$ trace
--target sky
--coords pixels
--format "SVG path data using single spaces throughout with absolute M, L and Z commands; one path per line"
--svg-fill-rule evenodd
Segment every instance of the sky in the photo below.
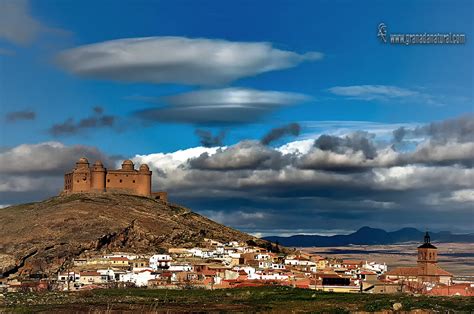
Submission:
M 474 184 L 473 25 L 473 1 L 180 1 L 55 1 L 0 0 L 0 195 L 0 207 L 43 199 L 57 194 L 62 188 L 62 174 L 81 156 L 104 161 L 109 168 L 116 168 L 128 157 L 137 164 L 148 163 L 153 171 L 153 189 L 169 191 L 169 199 L 225 224 L 256 235 L 327 234 L 351 232 L 365 225 L 392 230 L 404 227 L 459 232 L 473 231 Z M 464 44 L 398 45 L 383 42 L 377 35 L 379 23 L 385 23 L 388 34 L 450 33 L 466 35 Z

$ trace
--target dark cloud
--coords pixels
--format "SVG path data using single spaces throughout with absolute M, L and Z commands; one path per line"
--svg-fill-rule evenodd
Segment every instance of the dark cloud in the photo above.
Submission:
M 285 157 L 279 152 L 255 141 L 243 141 L 224 149 L 219 149 L 214 155 L 209 155 L 207 152 L 200 155 L 199 157 L 189 160 L 189 166 L 194 169 L 227 171 L 232 170 L 251 170 L 261 168 L 273 169 L 280 168 L 286 163 L 287 163 L 289 158 Z
M 360 131 L 357 136 L 351 134 L 347 136 L 331 137 L 308 150 L 306 141 L 291 143 L 292 149 L 262 145 L 259 141 L 243 141 L 225 148 L 212 148 L 196 147 L 171 153 L 159 153 L 134 157 L 135 163 L 148 163 L 154 172 L 153 185 L 156 189 L 168 191 L 173 202 L 182 204 L 232 226 L 249 232 L 274 232 L 297 233 L 302 231 L 315 232 L 327 229 L 353 230 L 365 225 L 392 229 L 403 226 L 460 231 L 472 229 L 472 203 L 474 199 L 474 170 L 471 161 L 474 151 L 474 139 L 469 141 L 469 136 L 448 136 L 448 138 L 465 138 L 465 142 L 451 140 L 444 142 L 427 139 L 408 151 L 397 151 L 391 148 L 391 142 L 386 142 L 384 147 L 377 141 L 375 154 L 366 153 L 371 151 L 361 138 L 366 138 L 371 145 L 377 140 L 370 135 Z M 56 169 L 70 168 L 76 157 L 85 153 L 62 144 L 42 143 L 43 148 L 26 145 L 0 151 L 0 164 L 5 165 L 0 170 L 0 197 L 11 203 L 23 193 L 29 196 L 62 185 L 61 172 Z M 42 168 L 48 173 L 49 181 L 42 181 L 43 176 L 33 170 Z M 68 161 L 58 165 L 52 165 L 58 153 Z M 93 150 L 85 155 L 90 156 Z
M 399 128 L 394 130 L 393 133 L 394 141 L 397 142 L 401 142 L 404 138 L 405 137 L 407 132 L 404 126 Z
M 462 143 L 474 141 L 474 115 L 466 115 L 457 118 L 434 122 L 416 128 L 410 129 L 402 127 L 393 131 L 394 141 L 400 142 L 407 138 L 428 137 L 436 142 L 444 143 L 448 141 L 454 141 Z
M 63 175 L 74 167 L 77 160 L 83 156 L 87 157 L 91 163 L 97 160 L 101 160 L 106 167 L 114 167 L 120 156 L 108 156 L 100 151 L 95 147 L 80 145 L 67 146 L 58 142 L 47 142 L 36 144 L 25 144 L 10 148 L 5 148 L 0 151 L 0 205 L 22 203 L 31 201 L 35 201 L 56 195 L 61 191 L 64 182 Z
M 23 110 L 19 111 L 16 111 L 7 113 L 5 116 L 5 120 L 8 122 L 15 122 L 23 120 L 35 120 L 36 118 L 36 112 L 28 110 Z
M 98 114 L 100 114 L 98 115 L 103 114 L 104 110 L 103 108 L 99 106 L 95 106 L 93 109 L 94 113 Z
M 61 175 L 65 172 L 73 168 L 75 163 L 80 157 L 84 156 L 90 159 L 90 163 L 100 159 L 107 167 L 113 165 L 118 160 L 120 156 L 107 156 L 94 147 L 81 145 L 67 146 L 58 142 L 46 142 L 38 144 L 24 144 L 5 150 L 0 153 L 0 174 L 16 175 L 21 176 L 31 176 L 36 177 Z
M 280 127 L 272 129 L 269 133 L 268 133 L 261 139 L 261 143 L 264 145 L 269 145 L 270 143 L 282 138 L 287 135 L 298 136 L 300 133 L 301 128 L 299 124 L 297 123 L 290 123 L 290 124 Z
M 455 164 L 462 165 L 466 167 L 472 167 L 474 164 L 474 141 L 461 143 L 457 142 L 453 142 L 439 143 L 433 140 L 430 140 L 424 143 L 419 144 L 415 151 L 411 153 L 407 153 L 400 156 L 400 164 L 408 164 L 419 163 L 429 165 L 451 165 Z
M 61 123 L 55 124 L 48 130 L 50 134 L 54 136 L 69 135 L 74 135 L 82 132 L 87 130 L 101 128 L 114 127 L 116 122 L 116 117 L 111 115 L 107 115 L 103 114 L 104 111 L 102 107 L 94 107 L 92 116 L 82 119 L 76 122 L 73 118 L 69 118 L 65 121 Z
M 349 150 L 356 152 L 361 151 L 367 159 L 371 159 L 375 158 L 377 153 L 376 149 L 374 145 L 371 140 L 373 136 L 366 132 L 358 131 L 344 137 L 340 137 L 328 135 L 322 135 L 315 141 L 314 146 L 319 149 L 325 151 L 329 151 L 341 154 L 345 153 Z
M 200 129 L 195 129 L 195 134 L 199 137 L 201 145 L 205 147 L 223 146 L 223 141 L 226 135 L 226 132 L 222 130 L 217 134 L 214 136 L 211 131 Z

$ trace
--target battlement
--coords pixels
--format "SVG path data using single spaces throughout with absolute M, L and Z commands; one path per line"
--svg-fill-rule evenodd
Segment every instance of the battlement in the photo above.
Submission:
M 125 160 L 122 164 L 122 168 L 114 170 L 107 170 L 100 161 L 95 162 L 91 167 L 87 158 L 83 157 L 77 161 L 74 169 L 70 172 L 64 175 L 64 189 L 63 193 L 67 194 L 78 193 L 121 193 L 145 196 L 167 201 L 167 192 L 151 192 L 151 181 L 152 171 L 150 171 L 148 165 L 144 164 L 140 165 L 138 170 L 135 169 L 134 164 L 131 160 Z

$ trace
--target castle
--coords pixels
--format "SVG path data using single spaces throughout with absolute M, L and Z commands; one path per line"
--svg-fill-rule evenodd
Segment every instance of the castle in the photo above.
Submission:
M 167 192 L 151 192 L 151 182 L 152 172 L 146 164 L 140 165 L 139 170 L 135 170 L 134 163 L 130 160 L 125 160 L 122 164 L 122 168 L 115 170 L 107 170 L 100 161 L 96 161 L 90 168 L 89 161 L 84 156 L 77 161 L 74 169 L 70 172 L 64 175 L 64 194 L 79 193 L 102 193 L 106 192 L 115 193 L 121 193 L 137 195 L 149 197 L 160 200 L 167 201 Z

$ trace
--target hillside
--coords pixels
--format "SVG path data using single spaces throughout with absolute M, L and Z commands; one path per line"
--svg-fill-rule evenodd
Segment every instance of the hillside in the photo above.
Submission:
M 273 242 L 277 242 L 283 246 L 302 247 L 321 247 L 353 245 L 379 245 L 398 244 L 406 242 L 422 242 L 425 233 L 414 228 L 404 228 L 396 231 L 390 232 L 380 229 L 367 227 L 363 227 L 353 233 L 345 235 L 324 236 L 316 235 L 297 235 L 286 237 L 270 236 L 263 239 Z M 449 242 L 470 243 L 474 242 L 474 234 L 454 234 L 446 232 L 430 232 L 431 239 L 436 242 Z
M 183 207 L 168 204 L 148 198 L 129 195 L 107 194 L 78 194 L 66 196 L 59 196 L 41 202 L 7 207 L 0 210 L 0 277 L 13 274 L 22 275 L 41 273 L 55 273 L 75 257 L 106 251 L 131 251 L 139 253 L 154 253 L 160 249 L 174 246 L 191 247 L 200 243 L 205 237 L 225 242 L 230 240 L 245 241 L 253 240 L 264 246 L 266 242 L 212 221 Z

